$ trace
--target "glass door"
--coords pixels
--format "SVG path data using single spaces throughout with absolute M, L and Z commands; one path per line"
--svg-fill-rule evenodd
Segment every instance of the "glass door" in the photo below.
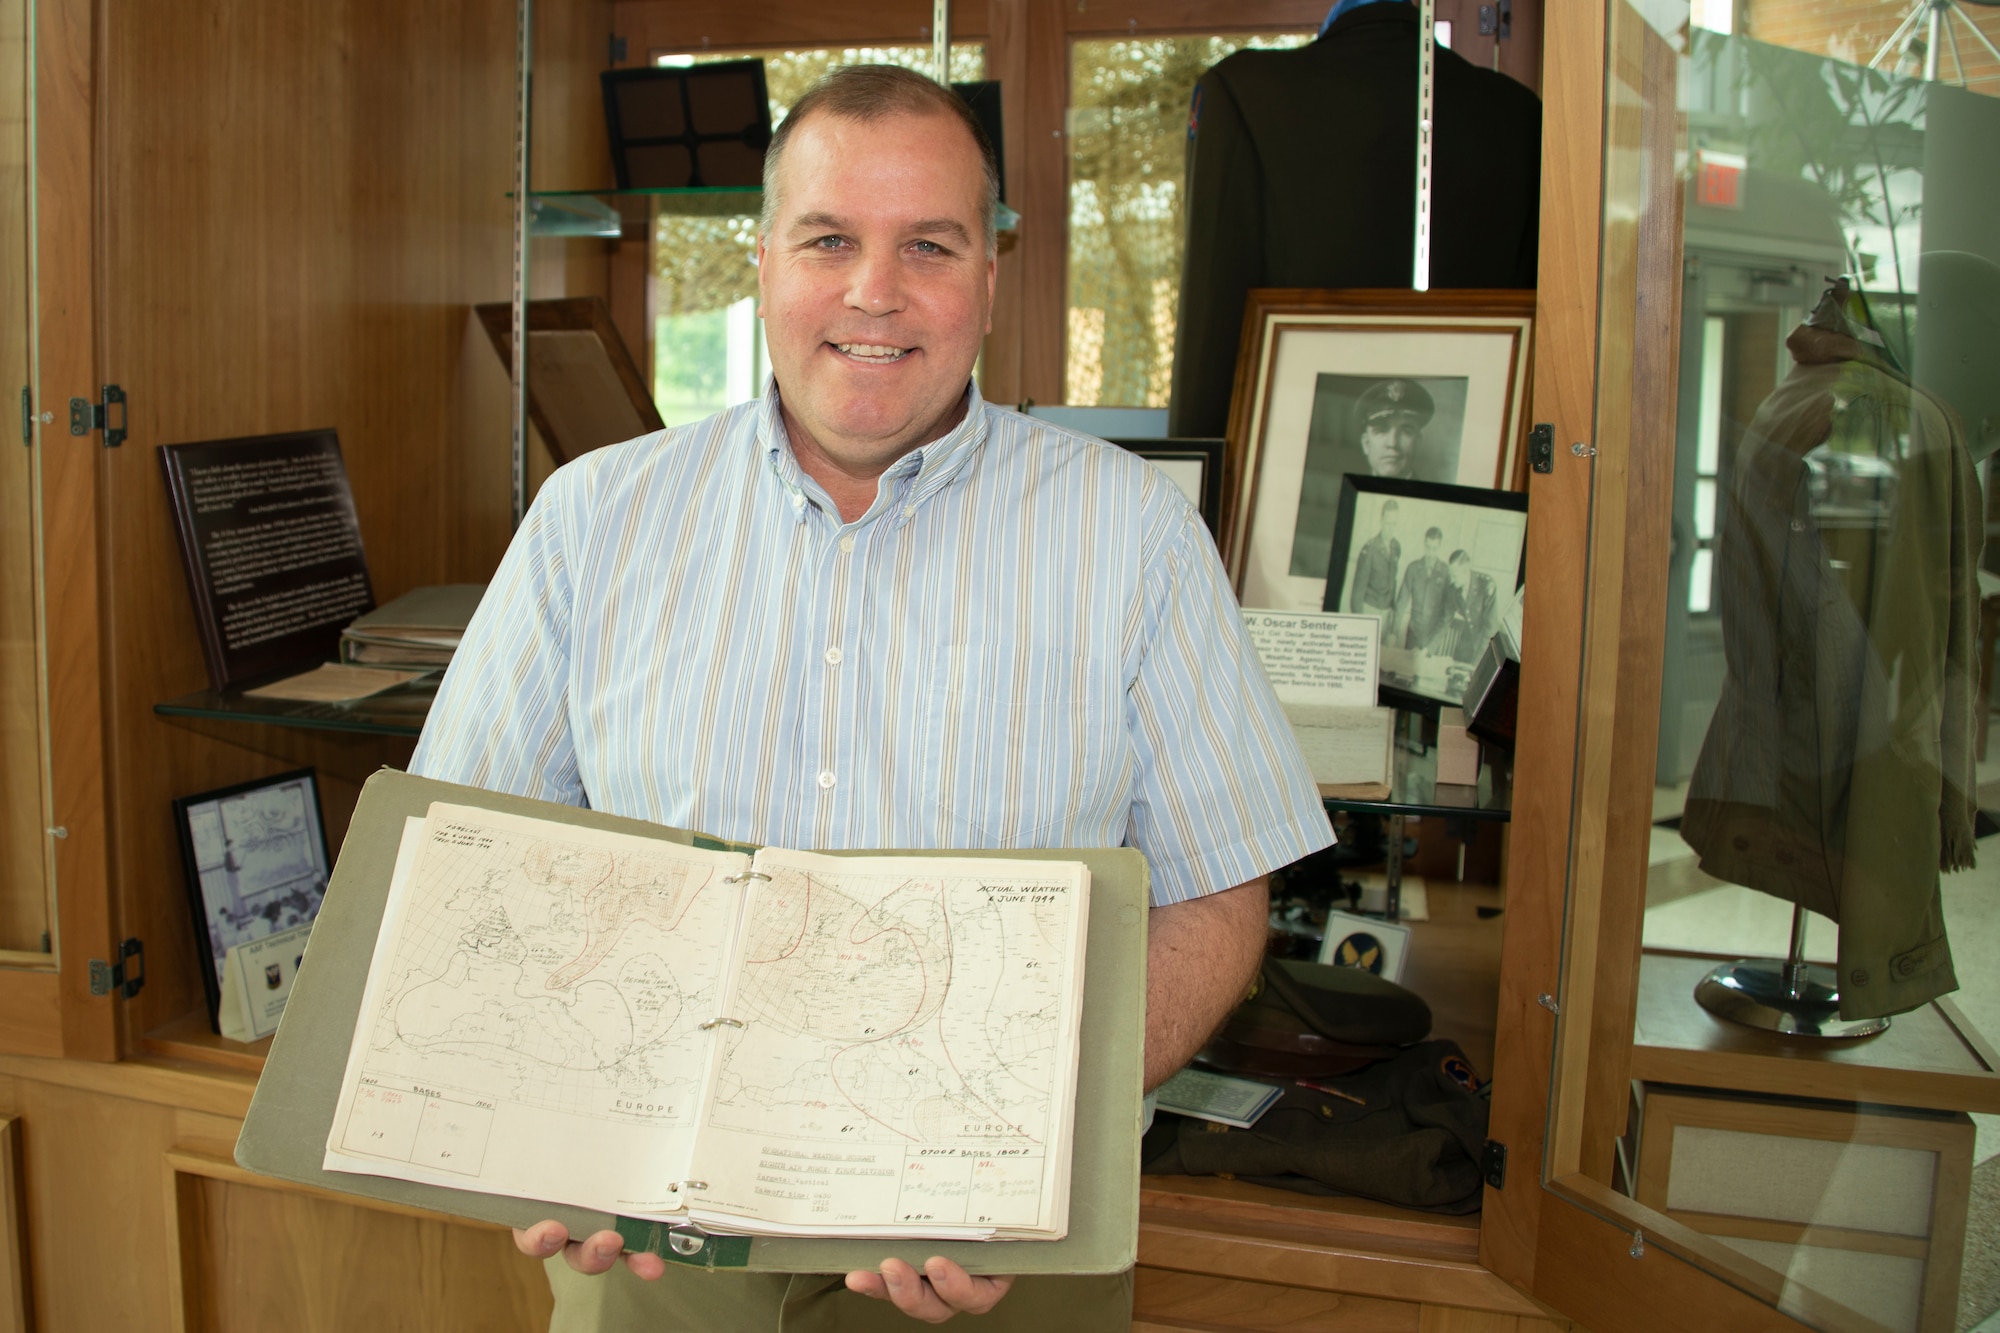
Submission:
M 52 964 L 52 882 L 49 858 L 44 669 L 42 646 L 40 487 L 35 415 L 42 409 L 34 390 L 32 225 L 33 167 L 30 63 L 32 52 L 29 0 L 0 0 L 0 305 L 0 376 L 4 376 L 8 424 L 0 434 L 0 959 L 12 965 Z
M 1533 1240 L 1506 1260 L 1536 1295 L 1589 1327 L 1963 1331 L 2000 1317 L 1988 1191 L 2000 1182 L 2000 985 L 1987 963 L 2000 943 L 2000 760 L 1986 745 L 2000 598 L 1986 543 L 1990 460 L 2000 433 L 2000 11 L 1946 0 L 1826 6 L 1795 0 L 1702 0 L 1693 10 L 1612 0 L 1605 13 L 1588 501 L 1576 634 L 1579 681 L 1557 952 L 1543 993 L 1546 1072 L 1545 1139 L 1533 1200 L 1507 1200 Z

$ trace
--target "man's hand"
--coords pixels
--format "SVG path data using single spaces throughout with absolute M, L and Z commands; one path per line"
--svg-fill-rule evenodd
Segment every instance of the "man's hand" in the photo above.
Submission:
M 982 1314 L 992 1309 L 1007 1293 L 1015 1280 L 1012 1276 L 982 1277 L 968 1275 L 962 1267 L 947 1258 L 934 1256 L 927 1260 L 921 1273 L 900 1259 L 885 1259 L 877 1273 L 863 1270 L 848 1273 L 845 1286 L 855 1293 L 892 1302 L 904 1314 L 929 1323 L 941 1323 L 960 1313 Z
M 623 1256 L 626 1266 L 635 1276 L 648 1281 L 661 1277 L 667 1265 L 658 1255 L 647 1253 L 624 1254 L 623 1238 L 614 1230 L 597 1232 L 581 1242 L 570 1241 L 564 1225 L 554 1220 L 545 1220 L 529 1228 L 513 1230 L 514 1243 L 522 1253 L 535 1259 L 546 1259 L 561 1251 L 567 1265 L 578 1273 L 596 1275 L 606 1272 Z

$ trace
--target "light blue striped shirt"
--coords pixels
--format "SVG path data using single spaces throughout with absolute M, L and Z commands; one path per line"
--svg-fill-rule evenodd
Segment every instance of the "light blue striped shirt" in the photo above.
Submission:
M 805 849 L 1133 846 L 1147 855 L 1156 904 L 1244 883 L 1332 843 L 1331 830 L 1295 741 L 1256 660 L 1210 537 L 1195 511 L 1159 470 L 1117 447 L 985 404 L 973 388 L 963 424 L 890 467 L 868 512 L 850 524 L 792 456 L 773 387 L 760 402 L 583 456 L 548 480 L 512 543 L 449 669 L 411 765 L 414 773 L 595 808 L 740 841 Z

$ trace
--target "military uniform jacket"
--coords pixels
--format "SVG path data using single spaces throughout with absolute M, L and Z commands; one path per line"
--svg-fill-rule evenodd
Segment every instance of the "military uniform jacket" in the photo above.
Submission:
M 1982 542 L 1978 483 L 1956 417 L 1850 337 L 1804 325 L 1787 340 L 1797 364 L 1760 407 L 1736 453 L 1719 532 L 1715 575 L 1725 660 L 1721 697 L 1691 778 L 1681 832 L 1709 874 L 1801 904 L 1839 922 L 1838 967 L 1843 1019 L 1905 1012 L 1957 987 L 1938 891 L 1939 872 L 1973 864 L 1974 740 L 1978 692 L 1976 563 Z
M 1171 435 L 1214 438 L 1225 434 L 1247 292 L 1255 287 L 1408 288 L 1411 284 L 1414 220 L 1418 12 L 1409 4 L 1382 2 L 1346 13 L 1315 42 L 1293 51 L 1240 51 L 1211 68 L 1198 83 L 1190 116 L 1184 250 L 1169 416 Z M 1436 51 L 1431 284 L 1435 288 L 1533 288 L 1537 280 L 1541 106 L 1529 88 L 1441 48 Z
M 1470 572 L 1465 590 L 1453 589 L 1451 612 L 1444 625 L 1428 646 L 1434 652 L 1448 655 L 1459 662 L 1471 662 L 1478 659 L 1497 626 L 1498 588 L 1491 576 L 1475 570 Z
M 1397 575 L 1400 563 L 1400 544 L 1395 538 L 1386 539 L 1379 534 L 1363 545 L 1357 556 L 1349 610 L 1367 607 L 1392 608 L 1395 600 Z
M 1420 558 L 1407 566 L 1396 610 L 1396 627 L 1401 632 L 1400 645 L 1404 647 L 1429 649 L 1438 633 L 1445 628 L 1451 609 L 1451 600 L 1456 591 L 1451 581 L 1447 564 L 1442 558 L 1430 560 Z

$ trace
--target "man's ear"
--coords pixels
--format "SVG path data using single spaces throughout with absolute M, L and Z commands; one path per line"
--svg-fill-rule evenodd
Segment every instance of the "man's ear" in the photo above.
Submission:
M 997 255 L 989 255 L 986 263 L 988 313 L 984 333 L 989 335 L 993 330 L 992 315 L 997 283 Z
M 758 298 L 755 313 L 761 319 L 765 316 L 765 282 L 767 255 L 766 237 L 760 229 L 757 238 L 755 253 L 756 257 Z

